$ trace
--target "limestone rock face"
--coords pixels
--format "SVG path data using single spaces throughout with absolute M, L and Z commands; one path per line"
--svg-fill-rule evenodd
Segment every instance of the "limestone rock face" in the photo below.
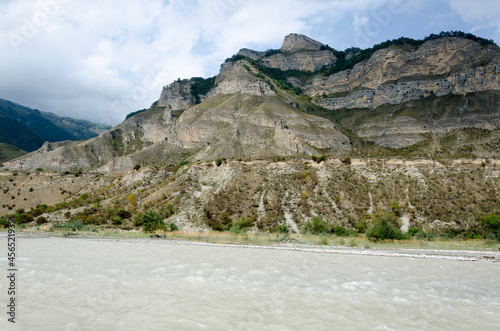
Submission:
M 478 43 L 470 40 L 458 38 L 444 38 L 429 41 L 412 53 L 397 49 L 385 49 L 375 52 L 368 61 L 357 64 L 353 69 L 337 73 L 327 77 L 316 76 L 303 87 L 308 95 L 312 97 L 334 95 L 317 102 L 322 106 L 329 109 L 354 108 L 374 108 L 384 104 L 394 104 L 430 96 L 443 96 L 449 94 L 465 94 L 478 91 L 500 90 L 500 50 L 495 44 L 484 48 Z
M 195 97 L 191 93 L 191 88 L 192 84 L 190 80 L 185 79 L 181 81 L 176 81 L 169 85 L 163 88 L 162 92 L 158 101 L 158 106 L 165 107 L 171 110 L 181 110 L 186 109 L 194 105 L 196 101 Z
M 333 65 L 337 59 L 333 53 L 329 50 L 320 50 L 323 44 L 303 35 L 297 34 L 291 34 L 285 37 L 284 41 L 279 53 L 274 54 L 266 57 L 260 56 L 260 64 L 267 67 L 280 69 L 283 70 L 296 70 L 313 72 L 319 70 L 324 66 L 329 67 Z M 248 54 L 253 55 L 246 51 L 241 54 L 243 55 Z
M 333 65 L 337 59 L 333 53 L 327 49 L 323 51 L 301 51 L 291 54 L 286 54 L 280 53 L 272 55 L 261 60 L 261 64 L 267 67 L 276 68 L 283 70 L 296 70 L 313 72 L 319 70 L 324 66 L 329 67 Z
M 238 55 L 247 57 L 252 59 L 253 60 L 258 60 L 265 56 L 266 52 L 262 51 L 256 51 L 245 48 L 243 48 L 236 54 Z
M 243 65 L 245 64 L 238 62 L 234 63 L 229 61 L 222 66 L 220 73 L 215 82 L 216 86 L 211 90 L 207 96 L 209 98 L 216 95 L 221 94 L 247 93 L 257 95 L 275 95 L 275 93 L 267 83 L 263 79 L 253 76 Z M 247 62 L 246 66 L 249 68 Z
M 308 50 L 319 50 L 323 44 L 304 35 L 292 33 L 286 36 L 283 43 L 281 47 L 281 52 L 292 52 Z

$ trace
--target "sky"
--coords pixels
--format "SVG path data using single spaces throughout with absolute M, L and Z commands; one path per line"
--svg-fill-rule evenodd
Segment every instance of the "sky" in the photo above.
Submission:
M 120 123 L 128 113 L 148 107 L 159 98 L 162 88 L 179 78 L 210 77 L 217 74 L 223 61 L 243 48 L 263 50 L 280 48 L 285 36 L 290 33 L 301 33 L 341 51 L 350 47 L 367 48 L 386 40 L 403 36 L 418 39 L 440 31 L 461 30 L 500 43 L 500 1 L 494 0 L 220 0 L 0 0 L 0 97 L 33 108 L 75 118 L 113 125 Z

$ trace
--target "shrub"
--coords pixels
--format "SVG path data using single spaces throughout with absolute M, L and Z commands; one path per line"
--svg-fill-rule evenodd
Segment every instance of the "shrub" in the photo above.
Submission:
M 122 224 L 122 220 L 120 216 L 115 216 L 117 217 L 114 217 L 112 221 L 113 225 L 120 225 Z
M 500 216 L 494 213 L 491 213 L 491 214 L 484 216 L 480 218 L 480 222 L 488 234 L 496 235 L 498 241 L 499 240 L 500 242 Z
M 119 208 L 117 212 L 118 217 L 120 217 L 122 219 L 130 218 L 131 217 L 131 213 L 128 211 L 122 208 Z
M 179 229 L 175 222 L 172 222 L 169 224 L 169 228 L 170 232 L 176 231 L 180 230 Z
M 76 220 L 69 222 L 60 224 L 53 224 L 52 228 L 57 229 L 69 229 L 73 231 L 83 230 L 84 228 L 84 226 L 81 220 Z
M 144 232 L 153 232 L 157 230 L 158 229 L 165 229 L 165 225 L 161 216 L 159 213 L 151 209 L 148 210 L 148 211 L 142 214 L 141 215 L 142 223 L 142 227 Z
M 342 226 L 338 225 L 340 226 L 336 226 L 333 228 L 333 232 L 336 236 L 341 237 L 345 237 L 350 235 L 351 231 Z
M 43 171 L 43 169 L 41 168 L 37 168 L 36 171 L 39 172 Z
M 3 226 L 1 227 L 6 228 L 10 226 L 9 222 L 8 220 L 4 218 L 0 218 L 0 226 Z
M 36 223 L 37 225 L 41 225 L 49 222 L 48 221 L 44 216 L 43 216 L 41 216 L 36 219 Z
M 400 230 L 395 228 L 390 222 L 386 216 L 382 216 L 374 222 L 372 226 L 368 230 L 366 234 L 367 238 L 372 241 L 389 240 L 400 240 L 404 238 L 403 234 Z
M 317 216 L 313 216 L 310 221 L 308 221 L 303 225 L 302 229 L 304 233 L 320 234 L 329 232 L 329 228 L 327 223 L 319 217 Z
M 222 159 L 220 158 L 216 160 L 216 165 L 219 166 L 222 164 Z
M 251 218 L 235 218 L 237 219 L 233 220 L 230 228 L 229 231 L 234 232 L 244 232 L 249 228 L 253 226 L 253 222 L 252 222 Z
M 277 229 L 277 232 L 283 234 L 288 234 L 289 232 L 289 227 L 290 229 L 289 225 L 283 224 L 285 225 L 279 225 Z

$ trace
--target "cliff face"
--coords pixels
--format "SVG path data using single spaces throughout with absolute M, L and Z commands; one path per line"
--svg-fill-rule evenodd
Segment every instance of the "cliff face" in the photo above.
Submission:
M 157 105 L 161 107 L 165 107 L 171 110 L 181 110 L 186 109 L 194 105 L 196 101 L 195 97 L 191 94 L 191 90 L 192 84 L 190 80 L 185 79 L 181 81 L 176 81 L 169 85 L 164 87 L 161 94 L 159 99 Z
M 445 38 L 429 41 L 414 51 L 410 52 L 399 49 L 385 49 L 375 52 L 368 61 L 357 64 L 352 70 L 348 70 L 326 77 L 316 76 L 306 83 L 303 87 L 308 95 L 315 97 L 322 97 L 318 104 L 329 109 L 354 108 L 375 108 L 384 104 L 399 104 L 410 100 L 434 96 L 442 96 L 450 94 L 458 94 L 462 95 L 473 92 L 495 90 L 500 89 L 500 50 L 495 44 L 484 48 L 478 43 L 470 40 L 458 38 Z M 332 94 L 346 94 L 340 97 L 327 97 Z
M 320 50 L 323 45 L 319 42 L 305 36 L 297 34 L 291 34 L 286 36 L 279 53 L 263 58 L 261 64 L 266 67 L 275 68 L 282 70 L 293 70 L 313 72 L 325 67 L 329 67 L 335 64 L 337 59 L 333 53 L 329 50 Z

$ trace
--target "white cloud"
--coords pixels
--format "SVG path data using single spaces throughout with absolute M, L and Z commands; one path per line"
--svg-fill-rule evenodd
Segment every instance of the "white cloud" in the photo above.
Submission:
M 457 13 L 466 22 L 472 24 L 471 32 L 493 28 L 495 32 L 494 40 L 499 43 L 500 39 L 500 2 L 497 0 L 477 0 L 473 1 L 465 0 L 448 0 L 448 2 L 453 11 Z

